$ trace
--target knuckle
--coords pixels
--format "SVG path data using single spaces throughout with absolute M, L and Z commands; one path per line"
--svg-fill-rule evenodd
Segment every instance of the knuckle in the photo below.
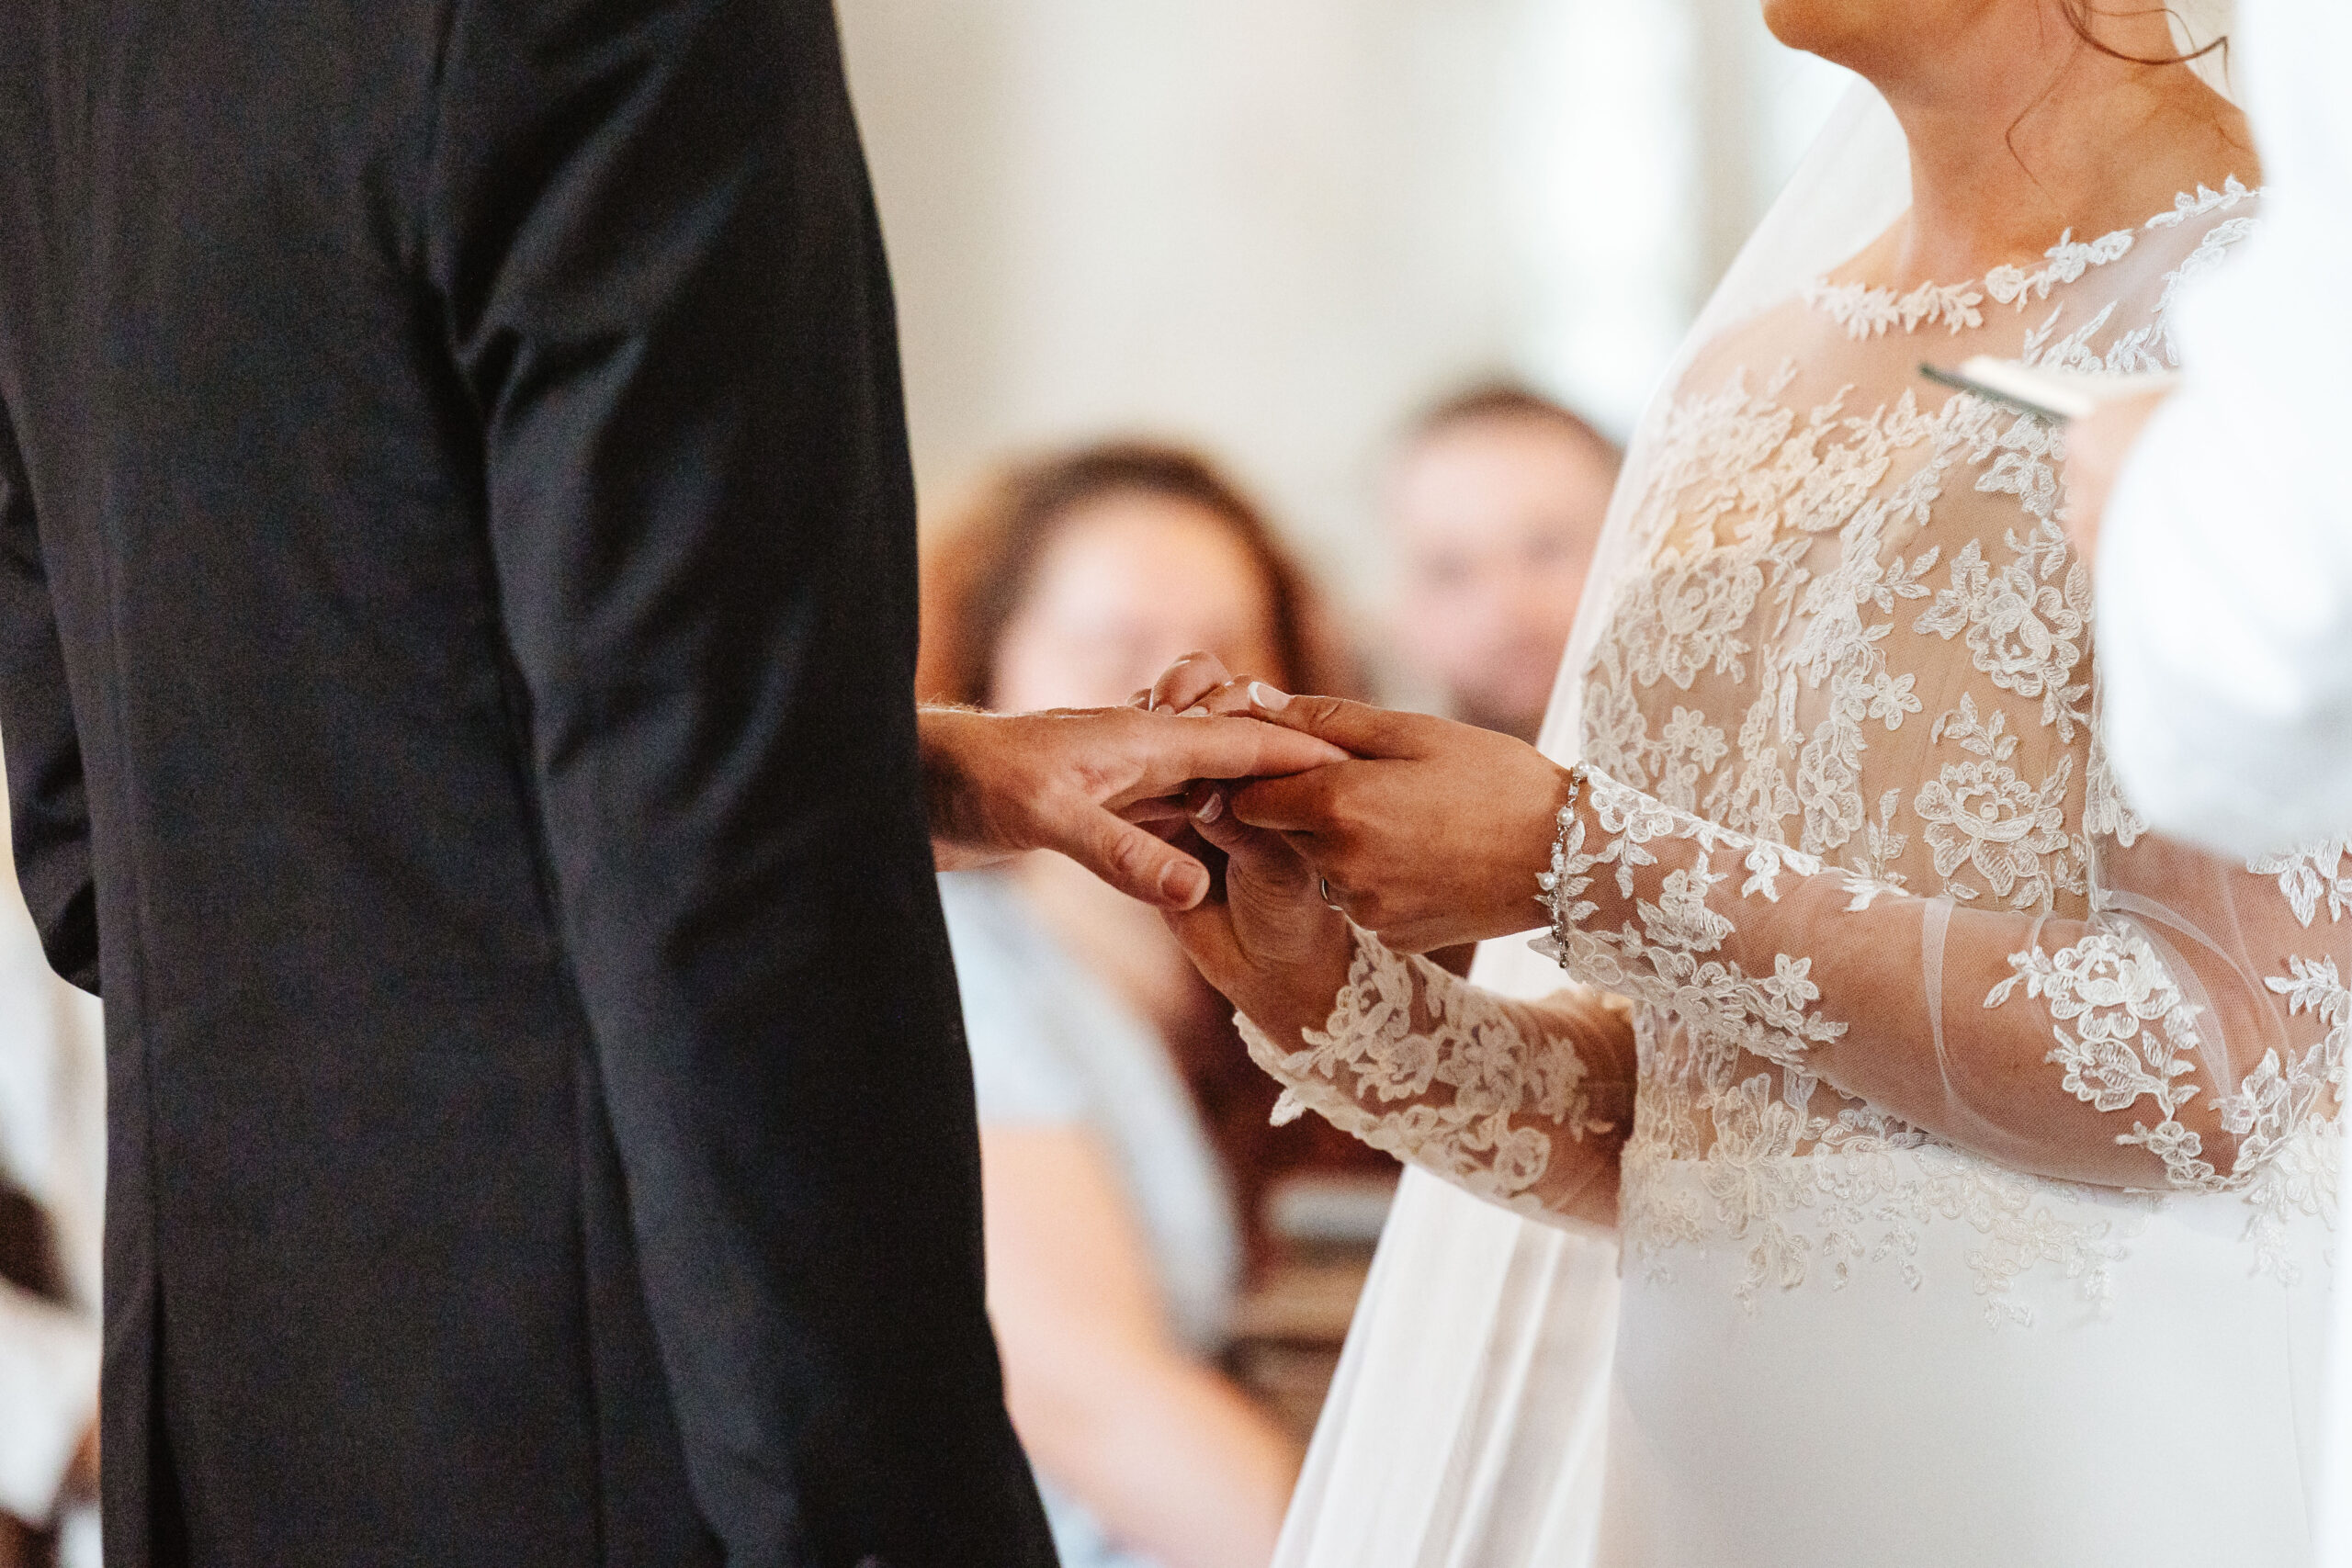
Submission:
M 1159 842 L 1140 831 L 1120 831 L 1112 835 L 1103 851 L 1105 860 L 1115 870 L 1129 875 L 1141 875 L 1159 857 Z

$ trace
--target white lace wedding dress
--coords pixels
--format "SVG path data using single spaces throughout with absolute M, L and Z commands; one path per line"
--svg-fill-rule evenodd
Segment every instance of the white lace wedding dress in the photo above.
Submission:
M 2183 279 L 2219 264 L 2256 221 L 2260 198 L 2231 182 L 2111 235 L 2059 237 L 2041 265 L 1895 296 L 1833 275 L 1745 321 L 1694 357 L 1656 426 L 1580 690 L 1588 788 L 1546 877 L 1560 965 L 1633 1005 L 1634 1057 L 1611 1051 L 1589 992 L 1529 1003 L 1480 990 L 1364 937 L 1325 1032 L 1250 1045 L 1301 1105 L 1498 1204 L 1562 1224 L 1619 1209 L 1624 1252 L 1599 1560 L 1670 1566 L 2302 1562 L 2336 1187 L 2333 1121 L 2352 1022 L 2352 845 L 2233 865 L 2148 833 L 2116 791 L 2098 742 L 2089 578 L 2060 532 L 2062 438 L 2040 422 L 1922 382 L 1917 363 L 1982 354 L 2120 371 L 2169 365 L 2166 307 Z

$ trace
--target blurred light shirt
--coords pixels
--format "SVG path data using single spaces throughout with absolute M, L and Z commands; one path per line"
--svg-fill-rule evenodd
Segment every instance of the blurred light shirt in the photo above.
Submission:
M 1007 872 L 977 871 L 942 874 L 940 886 L 963 1003 L 979 1122 L 984 1126 L 1074 1127 L 1095 1135 L 1122 1179 L 1153 1263 L 1163 1307 L 1177 1337 L 1204 1360 L 1213 1358 L 1227 1339 L 1241 1273 L 1241 1242 L 1228 1184 L 1188 1090 L 1157 1030 L 1056 942 Z M 1155 1564 L 1119 1549 L 1087 1508 L 1046 1476 L 1038 1481 L 1063 1568 L 1155 1568 Z
M 2233 265 L 2189 285 L 2177 308 L 2177 334 L 2189 379 L 2157 411 L 2120 473 L 2100 528 L 2098 630 L 2109 750 L 2126 795 L 2158 828 L 2252 857 L 2352 834 L 2352 5 L 2344 0 L 2240 0 L 2233 59 L 2265 165 L 2265 222 Z M 2317 1560 L 2325 1568 L 2352 1568 L 2352 1292 L 2338 1280 L 2330 1357 L 2325 1471 L 2312 1483 Z M 2319 868 L 2345 880 L 2352 871 L 2327 849 Z
M 2248 107 L 2266 171 L 2265 218 L 2238 257 L 2205 279 L 2186 278 L 2175 329 L 2189 378 L 2157 412 L 2120 473 L 2100 528 L 2098 632 L 2109 749 L 2127 798 L 2158 829 L 2250 857 L 2352 833 L 2352 5 L 2344 0 L 2241 0 L 2231 67 Z

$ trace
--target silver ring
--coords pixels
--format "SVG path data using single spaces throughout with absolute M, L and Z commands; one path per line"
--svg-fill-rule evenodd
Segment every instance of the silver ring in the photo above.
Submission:
M 1335 900 L 1327 876 L 1318 875 L 1318 890 L 1323 902 L 1331 909 L 1344 913 L 1340 904 Z

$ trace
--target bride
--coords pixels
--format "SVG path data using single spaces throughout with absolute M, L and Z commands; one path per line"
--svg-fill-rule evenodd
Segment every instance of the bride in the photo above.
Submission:
M 2244 119 L 2180 61 L 2162 11 L 2093 12 L 2078 0 L 1766 0 L 1773 30 L 1866 76 L 1902 127 L 1910 204 L 1851 258 L 1798 280 L 1784 265 L 1871 208 L 1870 159 L 1831 152 L 1789 221 L 1768 222 L 1635 448 L 1572 673 L 1582 762 L 1564 767 L 1518 742 L 1437 720 L 1272 692 L 1195 659 L 1163 676 L 1155 703 L 1252 712 L 1340 743 L 1361 759 L 1291 779 L 1195 789 L 1193 820 L 1229 857 L 1223 899 L 1172 919 L 1288 1099 L 1474 1192 L 1547 1223 L 1616 1227 L 1624 1254 L 1600 1557 L 1619 1565 L 2293 1563 L 2309 1558 L 2306 1508 L 2335 1184 L 2333 1122 L 2352 1021 L 2352 845 L 2230 864 L 2147 832 L 2115 789 L 2098 740 L 2088 577 L 2064 542 L 2061 435 L 2044 423 L 1921 382 L 1917 365 L 1981 354 L 2110 372 L 2166 367 L 2175 289 L 2226 258 L 2260 208 Z M 1533 929 L 1576 987 L 1531 1002 L 1473 987 L 1408 953 Z

